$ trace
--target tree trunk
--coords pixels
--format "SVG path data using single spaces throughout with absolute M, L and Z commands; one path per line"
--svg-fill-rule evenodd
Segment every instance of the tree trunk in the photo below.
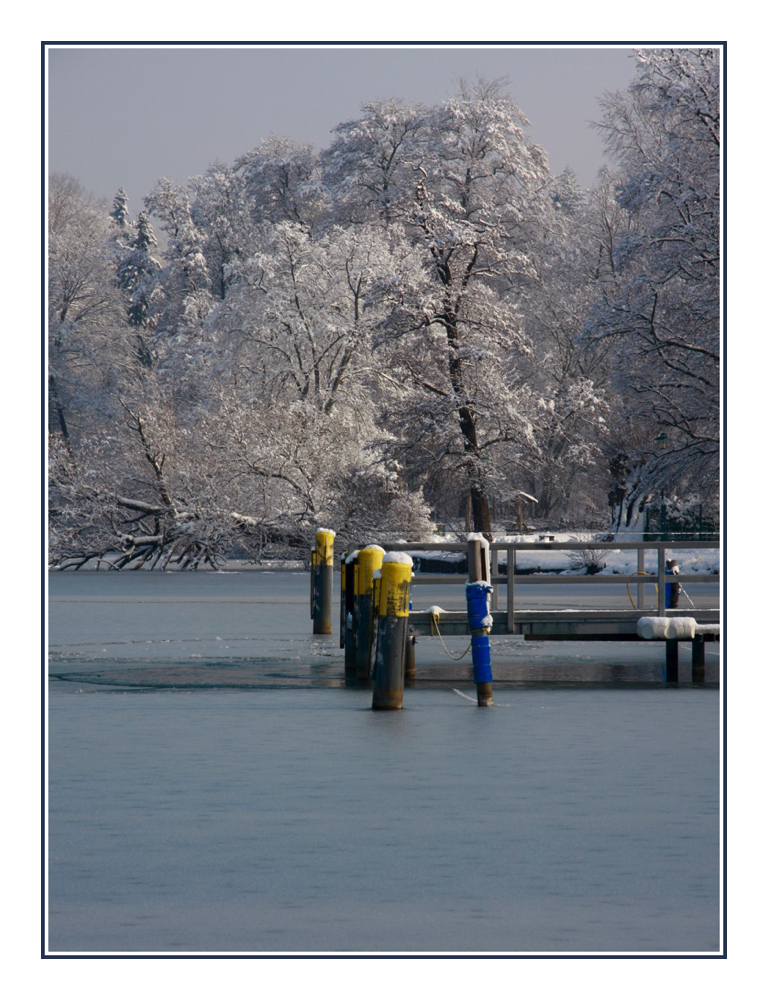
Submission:
M 71 453 L 70 438 L 63 407 L 59 397 L 55 377 L 51 374 L 49 377 L 49 389 L 50 401 L 56 414 L 62 436 L 67 452 Z
M 464 450 L 468 461 L 468 472 L 473 524 L 474 532 L 491 533 L 490 508 L 480 469 L 480 452 L 474 411 L 468 401 L 463 381 L 462 367 L 457 348 L 459 339 L 456 316 L 449 314 L 444 318 L 450 347 L 449 366 L 450 379 L 455 398 L 462 401 L 458 407 L 459 423 L 463 439 Z
M 474 525 L 475 532 L 481 532 L 486 535 L 490 535 L 491 531 L 491 525 L 490 510 L 487 496 L 482 486 L 477 487 L 473 485 L 471 488 L 472 508 Z

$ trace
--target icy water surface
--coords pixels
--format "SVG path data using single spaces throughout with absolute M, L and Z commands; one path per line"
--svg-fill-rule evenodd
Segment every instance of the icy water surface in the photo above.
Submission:
M 307 574 L 52 574 L 50 587 L 49 806 L 49 947 L 51 951 L 369 951 L 704 951 L 719 949 L 719 700 L 716 646 L 707 646 L 707 684 L 693 687 L 682 646 L 679 686 L 662 684 L 663 644 L 528 644 L 509 638 L 493 640 L 496 700 L 495 709 L 477 710 L 468 666 L 449 664 L 436 639 L 419 640 L 418 681 L 406 690 L 403 713 L 372 713 L 370 689 L 345 687 L 339 637 L 311 637 Z

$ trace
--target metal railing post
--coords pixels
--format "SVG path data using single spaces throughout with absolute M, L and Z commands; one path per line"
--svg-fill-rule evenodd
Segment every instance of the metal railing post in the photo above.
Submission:
M 657 586 L 658 590 L 657 605 L 657 615 L 662 618 L 665 614 L 665 549 L 662 545 L 657 551 L 658 562 L 657 569 Z

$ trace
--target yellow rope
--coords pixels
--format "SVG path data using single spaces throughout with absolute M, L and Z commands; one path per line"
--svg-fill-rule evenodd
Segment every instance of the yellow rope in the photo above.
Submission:
M 430 618 L 431 634 L 434 635 L 432 631 L 433 625 L 436 630 L 444 649 L 451 659 L 458 660 L 463 659 L 471 649 L 471 639 L 470 644 L 464 652 L 459 656 L 452 654 L 445 645 L 444 641 L 439 629 L 439 615 L 431 614 Z
M 637 609 L 630 592 L 630 586 L 627 582 L 627 590 L 628 596 L 632 605 L 633 609 Z M 645 571 L 638 571 L 631 575 L 644 575 L 648 576 L 652 575 Z M 658 585 L 655 584 L 657 599 L 658 601 Z

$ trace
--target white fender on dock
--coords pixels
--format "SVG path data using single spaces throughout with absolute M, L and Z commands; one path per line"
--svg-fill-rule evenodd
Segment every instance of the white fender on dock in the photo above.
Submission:
M 689 640 L 693 638 L 697 628 L 697 623 L 694 618 L 684 617 L 663 618 L 659 617 L 643 617 L 638 620 L 637 625 L 638 636 L 644 639 L 656 639 Z

